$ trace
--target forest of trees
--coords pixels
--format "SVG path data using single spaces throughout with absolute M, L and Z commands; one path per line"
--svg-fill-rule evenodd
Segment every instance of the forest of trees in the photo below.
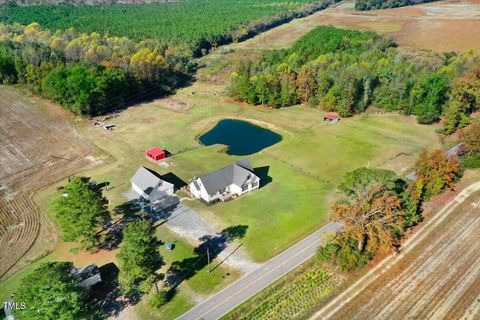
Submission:
M 185 46 L 171 47 L 159 40 L 150 40 L 136 42 L 124 37 L 113 37 L 96 33 L 88 34 L 77 34 L 72 30 L 52 32 L 41 28 L 36 22 L 27 26 L 17 25 L 0 25 L 0 84 L 26 84 L 34 92 L 61 104 L 77 114 L 93 116 L 106 113 L 130 103 L 150 97 L 168 93 L 190 79 L 192 68 L 190 64 L 191 57 Z
M 247 38 L 295 18 L 303 17 L 324 8 L 338 0 L 244 0 L 240 1 L 222 0 L 184 0 L 153 4 L 114 4 L 90 6 L 55 5 L 27 6 L 17 6 L 11 5 L 0 8 L 0 22 L 11 24 L 16 22 L 27 25 L 37 21 L 42 27 L 54 30 L 67 30 L 73 26 L 77 32 L 93 33 L 91 32 L 105 33 L 120 37 L 126 36 L 137 41 L 151 39 L 167 41 L 171 45 L 186 45 L 191 52 L 196 56 L 203 54 L 211 47 Z
M 303 0 L 292 3 L 287 1 L 253 0 L 238 2 L 220 0 L 186 1 L 145 5 L 118 5 L 88 6 L 58 5 L 36 6 L 17 6 L 13 1 L 0 8 L 0 21 L 9 24 L 0 24 L 0 84 L 25 84 L 35 93 L 58 103 L 77 114 L 91 116 L 100 115 L 143 100 L 168 94 L 191 80 L 195 66 L 195 57 L 205 54 L 210 48 L 220 44 L 243 39 L 295 18 L 307 15 L 326 7 L 336 0 Z
M 470 82 L 479 83 L 476 69 L 464 76 L 467 71 L 472 69 L 479 62 L 479 54 L 472 52 L 439 54 L 427 51 L 415 51 L 404 49 L 398 49 L 393 41 L 373 33 L 339 29 L 331 27 L 319 27 L 300 39 L 289 49 L 267 51 L 259 60 L 242 62 L 231 76 L 229 94 L 237 100 L 280 108 L 302 103 L 321 108 L 326 111 L 336 111 L 342 116 L 348 116 L 365 111 L 366 107 L 373 106 L 389 111 L 400 111 L 406 114 L 416 114 L 419 123 L 428 124 L 438 121 L 454 101 L 466 98 L 463 94 L 451 95 L 457 86 L 461 92 L 469 91 L 469 105 L 461 104 L 466 117 L 477 108 L 478 90 L 471 88 Z M 452 132 L 465 122 L 462 117 L 454 122 Z
M 431 2 L 437 1 L 439 0 L 355 0 L 355 9 L 361 11 L 380 9 L 393 8 L 412 5 Z

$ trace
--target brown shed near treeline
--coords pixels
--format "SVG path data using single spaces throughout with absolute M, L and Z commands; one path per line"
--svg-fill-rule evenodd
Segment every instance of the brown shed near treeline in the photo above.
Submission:
M 323 122 L 334 123 L 338 123 L 336 122 L 340 121 L 340 117 L 338 113 L 334 112 L 329 112 L 325 114 L 323 120 L 325 121 Z

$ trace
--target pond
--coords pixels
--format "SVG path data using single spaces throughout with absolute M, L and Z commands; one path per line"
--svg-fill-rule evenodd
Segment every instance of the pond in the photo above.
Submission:
M 263 149 L 282 141 L 282 136 L 274 132 L 245 121 L 230 119 L 223 119 L 216 124 L 213 128 L 201 136 L 199 139 L 201 143 L 208 146 L 216 144 L 222 144 L 228 146 L 227 154 L 232 155 L 240 155 L 238 156 L 248 155 L 259 152 Z

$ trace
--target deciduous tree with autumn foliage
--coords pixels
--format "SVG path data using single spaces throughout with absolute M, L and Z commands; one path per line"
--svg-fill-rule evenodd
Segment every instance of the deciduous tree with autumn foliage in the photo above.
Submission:
M 448 156 L 443 150 L 435 150 L 430 152 L 424 148 L 420 154 L 415 166 L 416 170 L 416 176 L 412 193 L 414 198 L 417 202 L 429 200 L 431 196 L 441 193 L 445 189 L 453 186 L 454 182 L 461 176 L 461 167 L 456 155 Z
M 405 228 L 410 226 L 411 222 L 405 223 L 413 217 L 410 212 L 413 208 L 414 214 L 418 214 L 417 206 L 411 206 L 405 181 L 396 176 L 394 172 L 388 170 L 378 169 L 361 168 L 346 174 L 342 183 L 339 188 L 344 194 L 344 198 L 333 204 L 331 220 L 344 224 L 344 230 L 338 234 L 335 240 L 325 247 L 320 249 L 320 257 L 324 260 L 333 260 L 344 270 L 350 270 L 360 267 L 375 255 L 379 249 L 388 251 L 398 247 L 400 237 Z
M 464 129 L 460 130 L 459 135 L 459 143 L 462 143 L 462 147 L 465 153 L 460 159 L 462 166 L 466 168 L 480 168 L 480 123 L 474 123 Z

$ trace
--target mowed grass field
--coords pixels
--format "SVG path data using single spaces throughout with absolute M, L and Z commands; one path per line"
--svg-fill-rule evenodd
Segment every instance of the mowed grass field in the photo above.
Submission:
M 254 167 L 267 167 L 270 182 L 256 192 L 230 202 L 207 206 L 199 202 L 185 202 L 219 228 L 241 225 L 249 226 L 242 242 L 249 255 L 258 262 L 267 260 L 328 222 L 329 203 L 337 196 L 335 190 L 344 173 L 362 166 L 376 166 L 393 169 L 401 174 L 406 173 L 412 165 L 419 151 L 426 146 L 430 148 L 442 147 L 433 126 L 419 126 L 414 119 L 392 114 L 369 114 L 346 119 L 335 125 L 323 124 L 323 113 L 315 109 L 299 107 L 276 110 L 233 103 L 221 94 L 214 96 L 208 92 L 217 92 L 219 87 L 198 83 L 177 93 L 174 100 L 186 108 L 172 109 L 162 101 L 130 108 L 112 121 L 118 128 L 110 133 L 95 127 L 89 122 L 83 123 L 79 128 L 82 134 L 117 159 L 114 163 L 89 173 L 96 179 L 110 181 L 113 187 L 106 194 L 115 205 L 124 201 L 121 194 L 130 188 L 129 180 L 139 165 L 145 165 L 163 174 L 171 172 L 188 182 L 195 176 L 206 174 L 243 158 L 227 155 L 221 145 L 206 147 L 199 144 L 196 138 L 223 118 L 233 118 L 247 120 L 281 134 L 284 138 L 281 142 L 248 157 Z M 143 156 L 143 151 L 154 144 L 163 147 L 173 154 L 162 166 L 148 162 Z

